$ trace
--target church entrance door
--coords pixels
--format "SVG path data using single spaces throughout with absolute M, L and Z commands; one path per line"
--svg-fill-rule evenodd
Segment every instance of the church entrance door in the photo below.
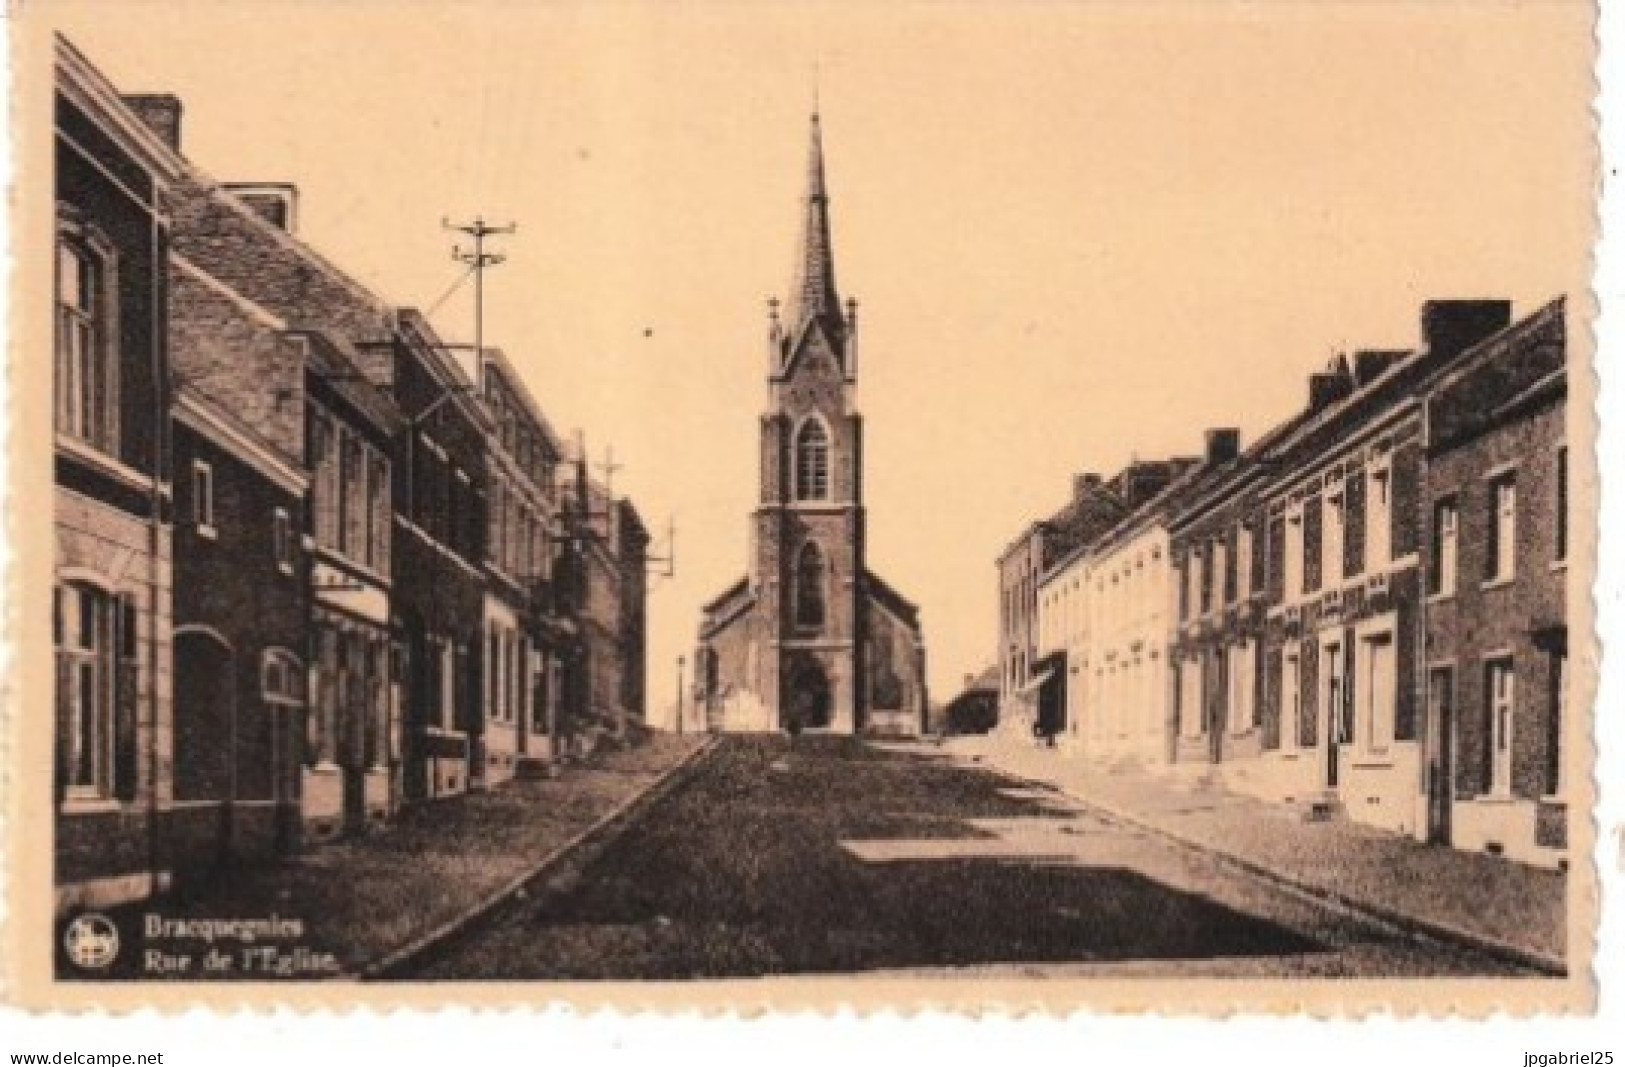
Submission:
M 794 655 L 791 662 L 780 712 L 780 727 L 788 729 L 798 726 L 802 729 L 816 729 L 828 727 L 832 716 L 832 694 L 827 674 L 817 659 L 804 653 Z

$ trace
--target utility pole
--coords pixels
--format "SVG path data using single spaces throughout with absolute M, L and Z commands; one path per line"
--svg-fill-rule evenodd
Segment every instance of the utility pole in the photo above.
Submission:
M 514 234 L 517 229 L 516 224 L 492 225 L 485 222 L 483 217 L 478 216 L 470 223 L 453 223 L 443 218 L 442 227 L 465 234 L 472 242 L 472 249 L 466 249 L 454 244 L 453 259 L 469 264 L 474 275 L 475 293 L 474 345 L 477 369 L 483 357 L 483 273 L 489 267 L 499 265 L 507 259 L 505 255 L 485 251 L 485 240 L 492 235 Z
M 684 676 L 685 658 L 682 654 L 677 659 L 676 730 L 678 736 L 684 735 Z

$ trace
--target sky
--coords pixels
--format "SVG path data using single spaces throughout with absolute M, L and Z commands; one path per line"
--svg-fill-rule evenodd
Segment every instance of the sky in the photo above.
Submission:
M 1425 298 L 1507 296 L 1521 315 L 1559 294 L 1585 292 L 1592 230 L 1591 10 L 1583 3 L 891 3 L 236 3 L 34 1 L 124 91 L 172 91 L 185 99 L 184 153 L 221 181 L 290 181 L 300 186 L 300 235 L 390 302 L 429 309 L 459 277 L 443 218 L 518 223 L 487 283 L 486 340 L 506 350 L 558 431 L 582 430 L 596 459 L 613 445 L 616 490 L 630 495 L 659 539 L 676 522 L 676 573 L 650 588 L 650 716 L 660 722 L 676 694 L 677 656 L 692 653 L 699 606 L 744 572 L 766 367 L 766 300 L 789 285 L 815 87 L 823 124 L 838 286 L 860 302 L 870 566 L 920 605 L 934 700 L 992 661 L 997 607 L 994 558 L 1025 524 L 1063 505 L 1074 472 L 1113 473 L 1131 459 L 1198 452 L 1205 427 L 1239 426 L 1247 443 L 1303 405 L 1306 376 L 1342 349 L 1413 346 Z M 465 285 L 432 312 L 444 337 L 472 335 L 472 293 Z

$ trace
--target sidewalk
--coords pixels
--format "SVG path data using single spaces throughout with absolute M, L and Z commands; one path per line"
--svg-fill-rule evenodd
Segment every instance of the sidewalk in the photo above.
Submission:
M 408 806 L 386 827 L 360 838 L 318 846 L 283 863 L 236 870 L 207 886 L 135 905 L 116 921 L 133 936 L 150 915 L 183 920 L 273 917 L 303 923 L 304 935 L 297 942 L 313 959 L 331 953 L 333 964 L 286 977 L 327 977 L 361 974 L 478 911 L 598 825 L 641 798 L 695 756 L 707 739 L 654 733 L 634 749 L 596 753 L 586 765 L 569 767 L 555 780 L 516 780 L 489 791 Z
M 956 739 L 947 749 L 960 758 L 1056 788 L 1115 817 L 1227 859 L 1264 876 L 1419 933 L 1467 944 L 1560 974 L 1565 960 L 1567 881 L 1565 875 L 1482 854 L 1431 845 L 1346 821 L 1308 822 L 1292 811 L 1254 798 L 1146 772 L 1105 770 L 1074 756 L 1024 743 L 977 737 Z

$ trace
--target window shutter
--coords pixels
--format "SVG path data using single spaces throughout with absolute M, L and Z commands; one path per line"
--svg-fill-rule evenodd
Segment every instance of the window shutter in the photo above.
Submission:
M 1344 576 L 1360 575 L 1365 565 L 1366 502 L 1366 476 L 1364 471 L 1357 471 L 1346 477 L 1345 486 L 1344 558 L 1342 563 Z
M 138 765 L 137 721 L 140 697 L 139 686 L 139 661 L 129 657 L 119 657 L 115 667 L 115 699 L 113 713 L 113 795 L 122 802 L 135 801 Z
M 71 664 L 68 655 L 59 645 L 56 656 L 56 708 L 57 714 L 54 771 L 54 796 L 59 806 L 65 795 L 68 778 L 67 762 L 69 723 L 72 714 L 71 697 Z
M 1318 591 L 1321 586 L 1322 533 L 1321 522 L 1321 500 L 1317 495 L 1305 501 L 1303 509 L 1303 587 L 1306 592 Z

